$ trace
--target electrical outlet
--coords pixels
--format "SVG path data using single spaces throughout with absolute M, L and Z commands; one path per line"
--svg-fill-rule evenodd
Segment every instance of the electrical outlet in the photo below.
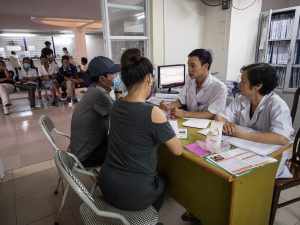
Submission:
M 222 0 L 222 9 L 229 9 L 230 7 L 230 0 Z

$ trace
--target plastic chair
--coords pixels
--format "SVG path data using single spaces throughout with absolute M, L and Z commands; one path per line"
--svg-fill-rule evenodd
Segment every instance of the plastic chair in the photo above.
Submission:
M 70 137 L 69 135 L 57 130 L 52 120 L 46 115 L 41 115 L 40 120 L 40 125 L 42 129 L 42 130 L 47 138 L 47 139 L 52 147 L 54 151 L 55 151 L 59 150 L 58 146 L 57 146 L 53 137 L 53 134 L 54 132 L 60 135 L 69 139 L 70 141 Z M 67 150 L 68 152 L 69 150 L 69 146 Z
M 106 225 L 155 225 L 158 220 L 158 214 L 156 210 L 151 206 L 144 210 L 138 211 L 127 211 L 121 210 L 112 206 L 104 201 L 102 197 L 95 199 L 92 196 L 76 176 L 73 171 L 73 167 L 74 163 L 72 156 L 68 153 L 63 151 L 56 151 L 54 157 L 56 165 L 61 174 L 71 187 L 78 195 L 83 201 L 83 203 L 80 208 L 80 212 L 83 219 L 85 225 L 99 225 L 97 224 Z
M 276 179 L 274 188 L 272 205 L 270 218 L 269 225 L 273 225 L 274 220 L 276 213 L 277 208 L 280 208 L 293 203 L 300 201 L 300 197 L 295 198 L 279 204 L 278 203 L 281 191 L 284 190 L 300 185 L 300 128 L 299 128 L 294 141 L 292 158 L 286 162 L 287 167 L 288 166 L 289 170 L 293 176 L 292 178 L 282 179 Z

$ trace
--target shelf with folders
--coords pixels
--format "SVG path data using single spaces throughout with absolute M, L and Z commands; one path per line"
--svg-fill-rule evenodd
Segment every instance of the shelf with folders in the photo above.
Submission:
M 289 84 L 289 88 L 296 88 L 300 87 L 300 68 L 299 68 L 295 67 L 297 68 L 292 68 L 291 76 L 290 79 Z
M 299 84 L 299 75 L 298 71 L 300 71 L 300 29 L 299 24 L 300 10 L 300 6 L 283 9 L 271 10 L 261 13 L 260 17 L 256 50 L 256 62 L 263 62 L 268 63 L 274 67 L 275 67 L 279 82 L 277 89 L 286 92 L 294 92 Z
M 274 13 L 271 18 L 269 33 L 269 41 L 276 40 L 290 40 L 292 36 L 292 31 L 295 15 L 295 11 L 289 11 L 291 12 L 279 13 Z
M 267 62 L 271 64 L 287 64 L 289 59 L 290 43 L 288 42 L 281 42 L 277 41 L 275 42 L 269 42 L 268 45 L 267 58 Z
M 284 86 L 285 79 L 286 73 L 286 67 L 275 67 L 276 72 L 278 79 L 278 86 L 275 88 L 279 89 L 282 89 Z

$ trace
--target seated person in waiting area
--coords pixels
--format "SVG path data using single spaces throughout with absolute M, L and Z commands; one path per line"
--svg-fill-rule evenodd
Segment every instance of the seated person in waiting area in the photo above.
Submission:
M 5 62 L 0 60 L 0 97 L 2 101 L 3 109 L 5 115 L 8 115 L 9 113 L 9 107 L 11 104 L 10 97 L 9 99 L 9 94 L 13 92 L 15 88 L 13 78 L 14 74 L 13 71 L 9 71 L 6 69 L 6 65 Z
M 157 152 L 160 145 L 165 144 L 168 149 L 175 155 L 182 155 L 182 146 L 166 118 L 165 114 L 157 107 L 151 104 L 144 103 L 151 94 L 154 80 L 152 73 L 153 69 L 151 62 L 146 58 L 134 55 L 130 59 L 130 64 L 122 65 L 121 74 L 122 79 L 128 89 L 128 94 L 115 102 L 113 108 L 110 118 L 110 126 L 107 156 L 100 172 L 99 178 L 99 182 L 102 193 L 105 200 L 117 208 L 125 210 L 142 210 L 152 205 L 158 211 L 162 205 L 165 186 L 164 182 L 158 174 L 156 170 L 157 164 Z
M 35 93 L 38 83 L 37 84 L 38 79 L 38 75 L 37 70 L 33 63 L 33 62 L 30 58 L 26 57 L 24 58 L 23 59 L 23 65 L 22 69 L 19 73 L 19 75 L 20 83 L 16 83 L 16 87 L 22 90 L 27 90 L 28 92 L 28 96 L 30 103 L 31 108 L 34 109 L 35 107 Z
M 70 102 L 72 98 L 73 103 L 74 102 L 78 102 L 78 101 L 75 95 L 75 83 L 79 83 L 83 82 L 82 79 L 77 77 L 77 70 L 75 66 L 69 62 L 69 56 L 65 55 L 62 58 L 62 65 L 59 69 L 59 75 L 57 79 L 57 81 L 61 87 L 63 92 L 61 97 L 64 101 L 67 96 L 67 100 Z
M 51 105 L 54 106 L 57 104 L 57 96 L 60 96 L 60 93 L 58 84 L 56 80 L 57 74 L 58 76 L 58 72 L 57 68 L 53 67 L 50 67 L 50 65 L 47 56 L 43 55 L 40 58 L 41 63 L 41 67 L 38 69 L 38 73 L 41 80 L 41 87 L 43 88 L 50 89 L 53 97 L 53 101 Z
M 204 49 L 196 49 L 191 52 L 188 56 L 188 67 L 189 79 L 187 79 L 185 85 L 180 92 L 178 96 L 178 100 L 172 103 L 168 104 L 161 103 L 160 108 L 166 111 L 171 110 L 171 114 L 175 116 L 180 118 L 185 117 L 190 117 L 199 118 L 210 119 L 214 118 L 215 114 L 220 111 L 224 110 L 226 102 L 227 90 L 226 86 L 219 80 L 211 75 L 209 71 L 212 61 L 212 57 L 211 52 Z M 180 109 L 183 105 L 187 105 L 187 111 Z
M 114 87 L 114 80 L 116 76 L 116 73 L 120 71 L 120 65 L 115 65 L 113 61 L 106 57 L 98 56 L 90 61 L 89 72 L 93 76 L 94 85 L 88 89 L 88 90 L 77 105 L 73 112 L 71 124 L 71 135 L 70 152 L 77 156 L 84 166 L 97 166 L 102 165 L 106 155 L 107 149 L 109 118 L 113 105 L 113 101 L 109 93 Z
M 79 75 L 77 76 L 83 80 L 83 82 L 77 84 L 78 87 L 89 87 L 92 83 L 90 74 L 88 72 L 88 59 L 86 57 L 82 57 L 81 60 L 81 65 L 78 65 L 78 69 L 79 71 L 77 75 Z
M 225 134 L 252 141 L 270 144 L 275 144 L 282 145 L 287 144 L 293 132 L 290 111 L 285 101 L 281 99 L 278 95 L 273 92 L 278 83 L 278 78 L 276 74 L 276 70 L 270 65 L 263 63 L 256 64 L 252 64 L 242 68 L 242 75 L 239 88 L 240 90 L 240 96 L 228 105 L 223 113 L 217 115 L 215 119 L 226 123 L 223 128 L 223 133 Z M 283 153 L 281 162 L 276 175 L 279 178 L 290 177 L 290 173 L 284 163 L 288 157 L 287 152 Z M 241 130 L 237 125 L 245 126 L 257 130 L 257 132 L 249 132 Z

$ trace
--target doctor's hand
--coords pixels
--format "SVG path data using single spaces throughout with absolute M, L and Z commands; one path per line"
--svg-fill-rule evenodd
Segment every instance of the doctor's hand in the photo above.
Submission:
M 232 136 L 238 137 L 241 131 L 236 124 L 230 123 L 225 123 L 223 127 L 223 133 L 227 135 Z
M 163 102 L 165 101 L 161 101 L 159 107 L 161 110 L 165 111 L 169 111 L 169 109 L 168 105 Z
M 182 118 L 185 117 L 185 111 L 181 109 L 175 108 L 171 110 L 171 115 L 178 118 Z

